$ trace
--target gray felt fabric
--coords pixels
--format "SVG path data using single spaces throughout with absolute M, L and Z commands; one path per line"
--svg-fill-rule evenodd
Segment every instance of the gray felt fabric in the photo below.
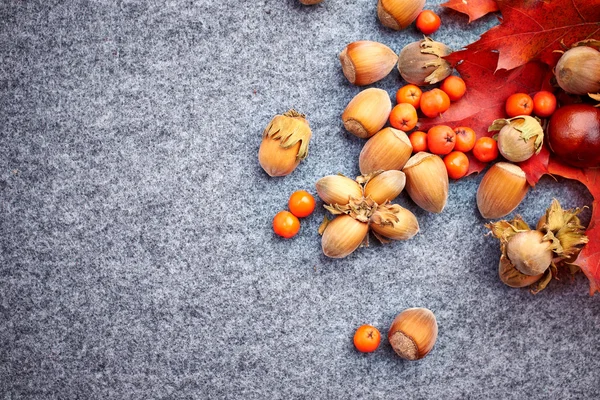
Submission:
M 38 1 L 4 0 L 0 4 L 0 389 L 2 399 L 277 399 L 281 398 L 542 399 L 594 399 L 600 397 L 600 308 L 598 296 L 589 297 L 586 277 L 554 283 L 538 296 L 502 285 L 497 276 L 499 250 L 496 241 L 488 236 L 476 208 L 475 194 L 481 175 L 451 183 L 448 205 L 440 215 L 421 211 L 404 193 L 396 200 L 416 214 L 422 230 L 414 239 L 384 246 L 375 242 L 340 261 L 323 256 L 317 229 L 325 213 L 321 204 L 294 239 L 284 240 L 272 234 L 271 221 L 295 189 L 314 190 L 318 178 L 331 174 L 358 175 L 358 155 L 364 142 L 344 131 L 339 115 L 359 89 L 346 82 L 336 56 L 346 44 L 359 39 L 379 40 L 397 51 L 420 36 L 413 27 L 399 33 L 382 27 L 376 18 L 376 1 L 326 0 L 318 6 L 301 6 L 296 0 Z M 293 107 L 307 115 L 314 133 L 307 159 L 287 178 L 269 178 L 256 160 L 262 131 L 272 116 Z M 385 336 L 392 319 L 403 309 L 418 306 L 428 307 L 437 315 L 440 336 L 431 354 L 419 362 L 406 362 L 395 356 Z M 516 211 L 533 224 L 555 196 L 567 207 L 591 205 L 592 198 L 581 184 L 544 177 Z M 441 13 L 443 26 L 433 37 L 458 49 L 498 22 L 494 14 L 468 25 L 466 16 L 441 9 L 439 0 L 425 6 Z M 360 355 L 351 344 L 354 329 L 365 322 L 377 326 L 385 337 L 376 353 Z M 376 85 L 392 94 L 403 83 L 396 70 Z

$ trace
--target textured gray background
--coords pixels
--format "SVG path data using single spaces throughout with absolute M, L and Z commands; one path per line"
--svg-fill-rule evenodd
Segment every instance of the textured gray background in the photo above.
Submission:
M 417 214 L 422 230 L 413 240 L 384 246 L 375 242 L 344 260 L 330 260 L 322 255 L 317 228 L 325 213 L 322 208 L 304 221 L 298 237 L 284 241 L 271 233 L 271 219 L 295 189 L 313 190 L 317 178 L 334 173 L 358 175 L 358 156 L 363 142 L 345 132 L 339 119 L 344 106 L 360 90 L 346 83 L 336 57 L 345 45 L 359 39 L 381 40 L 397 51 L 421 36 L 412 28 L 400 33 L 387 30 L 376 20 L 375 1 L 327 0 L 319 6 L 303 7 L 294 0 L 224 1 L 37 1 L 5 0 L 0 3 L 0 389 L 4 399 L 171 398 L 349 398 L 590 399 L 600 397 L 599 296 L 589 297 L 587 280 L 581 275 L 572 282 L 554 282 L 538 296 L 502 285 L 496 274 L 499 252 L 494 239 L 485 236 L 484 221 L 477 213 L 474 197 L 480 175 L 451 184 L 448 206 L 439 216 L 422 212 L 403 193 L 397 201 Z M 440 332 L 435 349 L 422 362 L 405 362 L 394 355 L 385 338 L 377 352 L 366 355 L 354 351 L 351 338 L 356 327 L 366 322 L 378 326 L 384 335 L 397 312 L 412 306 L 427 306 L 437 314 Z M 314 134 L 307 160 L 289 177 L 269 178 L 256 162 L 261 133 L 272 116 L 293 107 L 307 114 Z M 533 224 L 555 196 L 568 207 L 591 205 L 591 197 L 581 184 L 545 177 L 516 211 Z M 443 26 L 433 37 L 459 49 L 498 21 L 494 15 L 468 25 L 466 16 L 440 9 L 440 1 L 428 1 L 427 7 L 442 12 Z M 376 85 L 393 94 L 402 82 L 396 71 Z

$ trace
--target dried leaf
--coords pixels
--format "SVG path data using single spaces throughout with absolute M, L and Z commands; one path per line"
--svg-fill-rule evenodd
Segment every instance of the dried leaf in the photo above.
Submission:
M 331 221 L 327 216 L 324 216 L 323 220 L 320 225 L 318 229 L 318 234 L 322 236 L 326 228 Z
M 543 240 L 547 240 L 553 243 L 552 250 L 558 257 L 554 262 L 561 263 L 566 260 L 574 259 L 579 254 L 582 245 L 588 243 L 589 239 L 584 233 L 585 227 L 581 225 L 580 219 L 576 216 L 581 212 L 580 208 L 564 210 L 561 206 L 557 199 L 553 199 L 551 206 L 547 209 L 543 218 L 543 222 L 539 230 L 545 234 Z
M 522 218 L 523 217 L 517 215 L 514 219 L 510 221 L 506 220 L 502 220 L 492 223 L 486 224 L 485 227 L 489 229 L 491 234 L 496 238 L 500 240 L 501 244 L 506 244 L 510 238 L 512 238 L 516 233 L 523 232 L 531 230 L 528 225 Z
M 536 294 L 545 289 L 547 286 L 551 281 L 553 276 L 552 269 L 553 268 L 548 268 L 541 279 L 529 287 L 532 294 Z

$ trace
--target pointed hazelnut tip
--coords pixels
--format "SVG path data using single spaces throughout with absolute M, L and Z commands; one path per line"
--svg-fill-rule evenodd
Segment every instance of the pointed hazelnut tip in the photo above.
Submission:
M 340 215 L 328 223 L 322 236 L 322 248 L 323 252 L 327 257 L 334 258 L 343 258 L 349 255 L 357 249 L 362 243 L 368 233 L 369 228 L 367 223 L 361 222 L 348 215 Z
M 444 163 L 440 157 L 426 152 L 419 152 L 409 159 L 403 169 L 406 175 L 406 188 L 408 193 L 414 202 L 420 207 L 427 211 L 435 213 L 441 213 L 445 207 L 447 201 L 449 186 L 449 181 L 447 171 Z
M 368 88 L 358 93 L 347 105 L 342 115 L 342 120 L 346 128 L 352 133 L 361 138 L 366 138 L 374 135 L 383 128 L 388 119 L 392 108 L 390 97 L 385 90 L 376 88 Z
M 362 174 L 367 174 L 379 170 L 401 170 L 405 165 L 411 156 L 413 149 L 408 136 L 402 131 L 390 127 L 386 127 L 378 132 L 367 141 L 363 147 L 359 156 L 359 168 Z
M 529 187 L 524 171 L 517 165 L 506 162 L 498 162 L 492 166 L 484 176 L 481 181 L 477 191 L 477 204 L 479 211 L 483 218 L 490 219 L 495 219 L 503 217 L 507 215 L 517 207 L 527 194 Z

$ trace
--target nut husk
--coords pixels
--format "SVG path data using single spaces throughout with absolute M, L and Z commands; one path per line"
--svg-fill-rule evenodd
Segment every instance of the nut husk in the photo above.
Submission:
M 359 157 L 359 167 L 362 174 L 367 174 L 379 170 L 401 170 L 411 156 L 413 148 L 407 135 L 403 131 L 388 127 L 378 132 L 365 143 Z
M 575 263 L 581 247 L 589 241 L 577 215 L 581 212 L 579 208 L 563 210 L 558 201 L 553 199 L 552 204 L 538 222 L 536 230 L 531 230 L 521 217 L 517 216 L 510 221 L 504 220 L 486 224 L 491 234 L 500 241 L 501 254 L 499 269 L 500 278 L 506 284 L 512 287 L 522 287 L 529 286 L 531 293 L 535 294 L 542 290 L 549 284 L 553 277 L 565 272 L 572 275 L 578 272 L 579 268 Z
M 276 115 L 270 122 L 263 132 L 263 137 L 258 154 L 259 163 L 266 173 L 272 176 L 284 176 L 289 174 L 299 165 L 300 161 L 307 157 L 309 143 L 312 133 L 308 123 L 304 114 L 301 114 L 292 109 L 282 115 Z
M 389 117 L 392 107 L 391 101 L 387 92 L 381 89 L 375 88 L 370 88 L 360 92 L 349 102 L 342 115 L 342 120 L 346 129 L 359 138 L 369 138 L 382 129 Z
M 419 86 L 423 86 L 437 83 L 449 76 L 452 72 L 452 66 L 443 57 L 451 53 L 451 49 L 441 43 L 426 37 L 425 39 L 408 44 L 400 52 L 398 60 L 398 69 L 403 79 L 408 82 Z
M 342 258 L 347 256 L 357 249 L 365 239 L 367 235 L 369 227 L 368 223 L 358 221 L 349 215 L 343 214 L 338 216 L 328 223 L 323 233 L 322 240 L 322 250 L 325 255 L 332 258 Z
M 529 188 L 524 171 L 517 165 L 505 162 L 498 162 L 487 171 L 479 185 L 477 193 L 477 205 L 481 215 L 487 219 L 494 219 L 502 217 L 510 213 L 518 206 L 525 196 Z
M 386 239 L 399 240 L 407 240 L 416 235 L 419 231 L 419 225 L 415 215 L 410 211 L 396 204 L 385 204 L 377 207 L 376 211 L 372 215 L 370 219 L 370 227 L 379 240 L 385 243 Z
M 435 213 L 440 213 L 444 208 L 447 202 L 449 182 L 446 168 L 444 163 L 440 157 L 426 152 L 419 152 L 411 157 L 406 164 L 403 169 L 407 179 L 406 186 L 407 191 L 412 200 L 419 206 L 425 210 Z
M 497 137 L 498 151 L 508 160 L 514 162 L 523 162 L 541 151 L 544 137 L 543 129 L 538 120 L 533 117 L 524 115 L 508 119 L 496 119 L 487 131 L 495 131 L 499 130 Z
M 398 59 L 397 54 L 387 46 L 381 43 L 372 41 L 357 41 L 349 44 L 340 54 L 339 57 L 345 77 L 353 84 L 360 86 L 367 85 L 378 81 L 387 76 L 394 67 Z
M 317 193 L 324 203 L 336 205 L 334 204 L 344 205 L 349 203 L 351 199 L 359 199 L 363 197 L 363 189 L 355 180 L 341 175 L 330 175 L 319 179 L 316 183 L 316 187 Z
M 575 260 L 582 246 L 589 242 L 589 238 L 585 234 L 586 228 L 582 225 L 578 215 L 583 210 L 578 208 L 563 210 L 557 199 L 553 199 L 552 203 L 538 223 L 538 230 L 545 234 L 544 239 L 552 241 L 552 248 L 555 256 L 567 261 Z
M 516 288 L 526 287 L 531 285 L 537 282 L 543 277 L 543 273 L 536 275 L 528 275 L 524 274 L 517 270 L 508 258 L 503 254 L 500 259 L 499 266 L 499 276 L 502 282 L 511 287 Z
M 380 22 L 385 26 L 395 30 L 400 30 L 409 26 L 417 17 L 424 7 L 425 0 L 378 0 L 377 12 Z
M 560 58 L 555 68 L 555 72 L 556 80 L 559 86 L 568 93 L 580 95 L 600 92 L 600 51 L 588 46 L 578 46 L 567 50 Z
M 416 360 L 421 359 L 427 355 L 433 348 L 437 339 L 438 331 L 438 325 L 434 314 L 429 309 L 423 308 L 409 308 L 400 313 L 394 320 L 388 332 L 388 339 L 395 352 L 401 357 L 408 360 Z

